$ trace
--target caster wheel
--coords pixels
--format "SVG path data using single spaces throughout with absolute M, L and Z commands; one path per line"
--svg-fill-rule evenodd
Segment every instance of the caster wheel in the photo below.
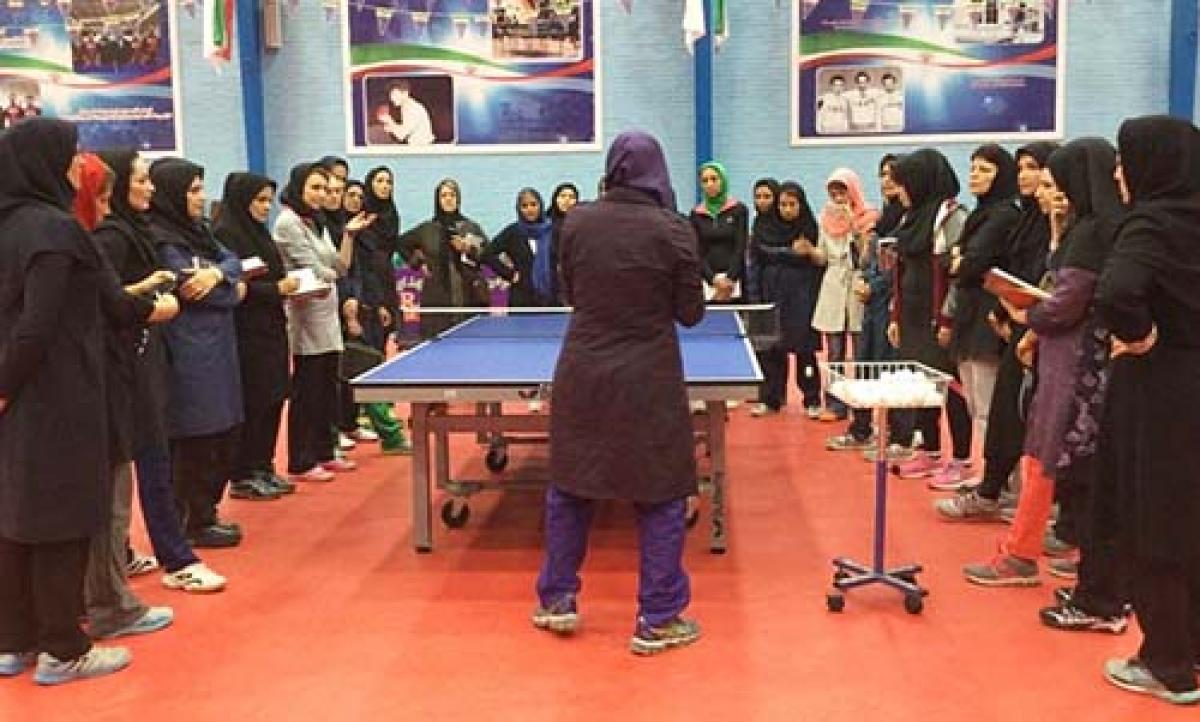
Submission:
M 469 507 L 466 503 L 462 503 L 452 500 L 448 500 L 441 506 L 441 519 L 448 528 L 457 529 L 465 526 L 469 518 L 470 513 Z
M 506 447 L 502 446 L 493 446 L 488 451 L 485 457 L 485 465 L 490 471 L 498 473 L 502 471 L 507 467 L 509 459 Z
M 700 515 L 698 507 L 697 509 L 693 509 L 687 514 L 686 521 L 686 525 L 689 530 L 693 528 L 697 525 Z
M 845 606 L 845 598 L 842 594 L 834 592 L 826 594 L 826 606 L 829 611 L 835 613 L 839 613 L 843 611 Z
M 849 578 L 850 574 L 843 570 L 839 570 L 834 572 L 833 579 L 836 581 L 841 581 Z
M 919 595 L 906 595 L 904 601 L 905 610 L 910 614 L 916 615 L 921 613 L 923 609 L 923 598 Z

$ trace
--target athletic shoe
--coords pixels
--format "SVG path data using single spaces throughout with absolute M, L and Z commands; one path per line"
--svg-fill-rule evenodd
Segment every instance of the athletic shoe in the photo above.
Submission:
M 126 573 L 128 578 L 145 575 L 158 569 L 159 565 L 155 557 L 151 555 L 142 555 L 134 552 L 126 567 Z
M 371 443 L 379 441 L 379 434 L 370 429 L 359 427 L 347 434 L 350 439 L 358 443 Z
M 125 627 L 106 633 L 94 635 L 94 639 L 108 639 L 152 633 L 164 629 L 172 623 L 174 618 L 173 610 L 168 607 L 149 607 L 142 617 Z
M 960 493 L 951 498 L 936 500 L 934 507 L 940 518 L 945 521 L 958 522 L 964 521 L 979 522 L 999 522 L 1000 507 L 998 502 L 981 497 L 976 491 L 972 490 L 964 493 Z
M 780 413 L 780 409 L 771 407 L 763 403 L 759 403 L 752 407 L 750 413 L 751 417 L 760 417 L 772 415 L 776 415 Z
M 847 433 L 827 438 L 826 445 L 827 450 L 837 451 L 850 450 L 858 450 L 870 448 L 874 442 L 871 438 L 860 440 L 856 438 L 851 434 Z
M 1068 586 L 1056 588 L 1054 595 L 1055 601 L 1058 606 L 1066 606 L 1072 604 L 1072 596 L 1074 592 L 1074 587 Z
M 1057 538 L 1052 530 L 1048 529 L 1045 535 L 1043 545 L 1043 551 L 1046 556 L 1055 557 L 1064 557 L 1072 554 L 1077 550 L 1077 546 L 1071 544 L 1063 541 Z
M 0 677 L 13 677 L 19 675 L 31 666 L 36 663 L 36 653 L 32 652 L 24 652 L 22 653 L 0 653 Z
M 689 645 L 697 641 L 701 635 L 700 627 L 695 621 L 680 617 L 676 617 L 662 625 L 652 627 L 639 618 L 636 630 L 631 640 L 630 651 L 638 655 L 653 655 L 670 649 Z
M 402 436 L 397 442 L 390 444 L 385 444 L 381 445 L 381 454 L 386 455 L 411 455 L 412 451 L 412 447 L 409 441 Z
M 535 610 L 531 617 L 532 623 L 536 628 L 552 632 L 563 636 L 572 634 L 578 629 L 580 621 L 574 597 L 567 597 L 556 602 L 547 608 L 540 606 Z
M 886 452 L 886 460 L 890 462 L 906 462 L 913 458 L 916 452 L 912 448 L 898 444 L 893 443 L 888 445 Z M 868 462 L 874 463 L 877 459 L 878 453 L 876 448 L 869 448 L 863 452 L 863 458 Z
M 337 439 L 337 448 L 342 451 L 347 451 L 352 450 L 357 446 L 356 442 L 345 433 L 339 432 Z
M 1035 586 L 1041 583 L 1038 573 L 1038 566 L 1036 562 L 1022 559 L 1008 554 L 1000 553 L 987 562 L 964 567 L 964 575 L 968 581 L 982 586 L 1001 587 L 1011 586 L 1018 587 Z
M 1069 603 L 1058 606 L 1043 608 L 1038 614 L 1044 626 L 1063 631 L 1092 631 L 1119 634 L 1123 633 L 1128 626 L 1128 618 L 1124 616 L 1119 616 L 1108 618 L 1095 616 Z
M 231 483 L 229 495 L 234 499 L 263 501 L 279 499 L 282 494 L 272 486 L 264 482 L 261 478 L 254 478 L 238 480 Z
M 226 585 L 226 578 L 215 572 L 199 561 L 180 570 L 164 574 L 162 582 L 165 588 L 192 593 L 214 593 L 222 591 Z
M 336 476 L 319 465 L 301 473 L 292 475 L 295 480 L 306 482 L 331 482 Z
M 354 471 L 358 468 L 356 462 L 346 459 L 335 459 L 321 464 L 321 468 L 328 472 L 338 472 L 338 473 Z
M 1056 558 L 1050 560 L 1046 568 L 1050 574 L 1056 577 L 1067 580 L 1076 580 L 1078 577 L 1078 561 L 1074 559 L 1064 558 Z
M 281 495 L 294 494 L 297 488 L 295 484 L 285 479 L 272 471 L 273 472 L 259 472 L 258 477 L 264 484 L 276 491 Z
M 808 419 L 813 420 L 818 420 L 821 415 L 821 406 L 807 406 L 805 413 Z
M 919 479 L 931 476 L 941 470 L 942 465 L 938 458 L 924 452 L 916 452 L 909 461 L 901 462 L 892 466 L 892 472 L 903 479 Z
M 74 660 L 62 661 L 46 653 L 39 654 L 34 679 L 38 685 L 56 685 L 78 680 L 100 677 L 120 671 L 128 667 L 131 661 L 131 653 L 123 647 L 104 647 L 94 646 L 84 654 Z
M 927 483 L 928 489 L 936 491 L 958 491 L 963 485 L 966 478 L 966 464 L 962 461 L 953 459 L 943 465 L 940 471 L 934 473 Z
M 1200 688 L 1181 692 L 1171 691 L 1158 681 L 1144 664 L 1136 659 L 1123 659 L 1115 658 L 1107 661 L 1104 670 L 1106 679 L 1115 686 L 1127 691 L 1150 695 L 1167 702 L 1178 705 L 1192 705 L 1200 703 Z
M 227 548 L 236 546 L 241 543 L 243 536 L 241 532 L 231 528 L 215 524 L 204 528 L 187 531 L 187 538 L 193 547 L 200 548 Z

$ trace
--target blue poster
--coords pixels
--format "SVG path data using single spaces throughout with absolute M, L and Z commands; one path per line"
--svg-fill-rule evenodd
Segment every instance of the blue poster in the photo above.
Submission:
M 0 5 L 0 103 L 5 128 L 25 118 L 44 114 L 72 121 L 79 127 L 81 147 L 88 150 L 134 148 L 153 153 L 180 152 L 178 106 L 172 66 L 173 39 L 171 11 L 166 0 L 16 0 Z
M 792 143 L 796 145 L 920 142 L 1060 138 L 1063 100 L 1063 47 L 1058 40 L 1065 37 L 1065 11 L 1056 0 L 795 0 L 793 9 L 792 114 Z
M 344 27 L 347 87 L 347 135 L 349 152 L 384 154 L 572 150 L 599 149 L 599 80 L 593 0 L 349 0 Z

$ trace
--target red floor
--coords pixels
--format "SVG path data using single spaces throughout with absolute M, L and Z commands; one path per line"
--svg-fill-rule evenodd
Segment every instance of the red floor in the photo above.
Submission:
M 916 482 L 896 482 L 892 492 L 891 559 L 923 562 L 931 594 L 923 616 L 906 615 L 895 592 L 877 588 L 851 593 L 845 614 L 830 615 L 823 604 L 833 555 L 867 556 L 870 548 L 871 467 L 852 455 L 827 453 L 820 444 L 833 427 L 804 420 L 794 413 L 766 420 L 749 419 L 743 406 L 732 422 L 731 549 L 726 556 L 710 556 L 698 528 L 686 559 L 693 578 L 694 612 L 706 634 L 696 646 L 652 659 L 634 658 L 626 649 L 634 607 L 634 534 L 628 510 L 614 505 L 599 516 L 581 602 L 585 628 L 574 640 L 555 639 L 531 629 L 532 587 L 539 560 L 538 497 L 529 493 L 477 497 L 469 527 L 451 533 L 437 526 L 435 553 L 418 556 L 410 549 L 407 461 L 380 457 L 370 446 L 353 453 L 363 468 L 328 485 L 304 486 L 295 497 L 269 503 L 225 502 L 224 515 L 243 524 L 248 540 L 240 549 L 209 552 L 205 558 L 232 581 L 224 594 L 200 598 L 164 590 L 155 574 L 133 582 L 147 602 L 174 605 L 178 619 L 172 630 L 128 641 L 136 657 L 130 670 L 109 678 L 48 689 L 35 688 L 29 676 L 0 681 L 0 720 L 368 720 L 896 720 L 1193 720 L 1196 714 L 1111 688 L 1100 676 L 1104 659 L 1133 650 L 1139 638 L 1046 632 L 1037 622 L 1036 609 L 1050 599 L 1051 579 L 1041 589 L 983 590 L 963 583 L 958 568 L 991 552 L 1001 526 L 948 526 L 933 518 L 932 495 Z

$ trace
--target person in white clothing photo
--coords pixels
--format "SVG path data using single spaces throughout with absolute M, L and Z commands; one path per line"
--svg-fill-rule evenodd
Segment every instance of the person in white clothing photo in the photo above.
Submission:
M 412 95 L 412 86 L 408 80 L 400 80 L 390 85 L 388 92 L 388 105 L 378 118 L 387 134 L 396 142 L 411 145 L 428 145 L 435 142 L 430 115 L 426 107 Z

